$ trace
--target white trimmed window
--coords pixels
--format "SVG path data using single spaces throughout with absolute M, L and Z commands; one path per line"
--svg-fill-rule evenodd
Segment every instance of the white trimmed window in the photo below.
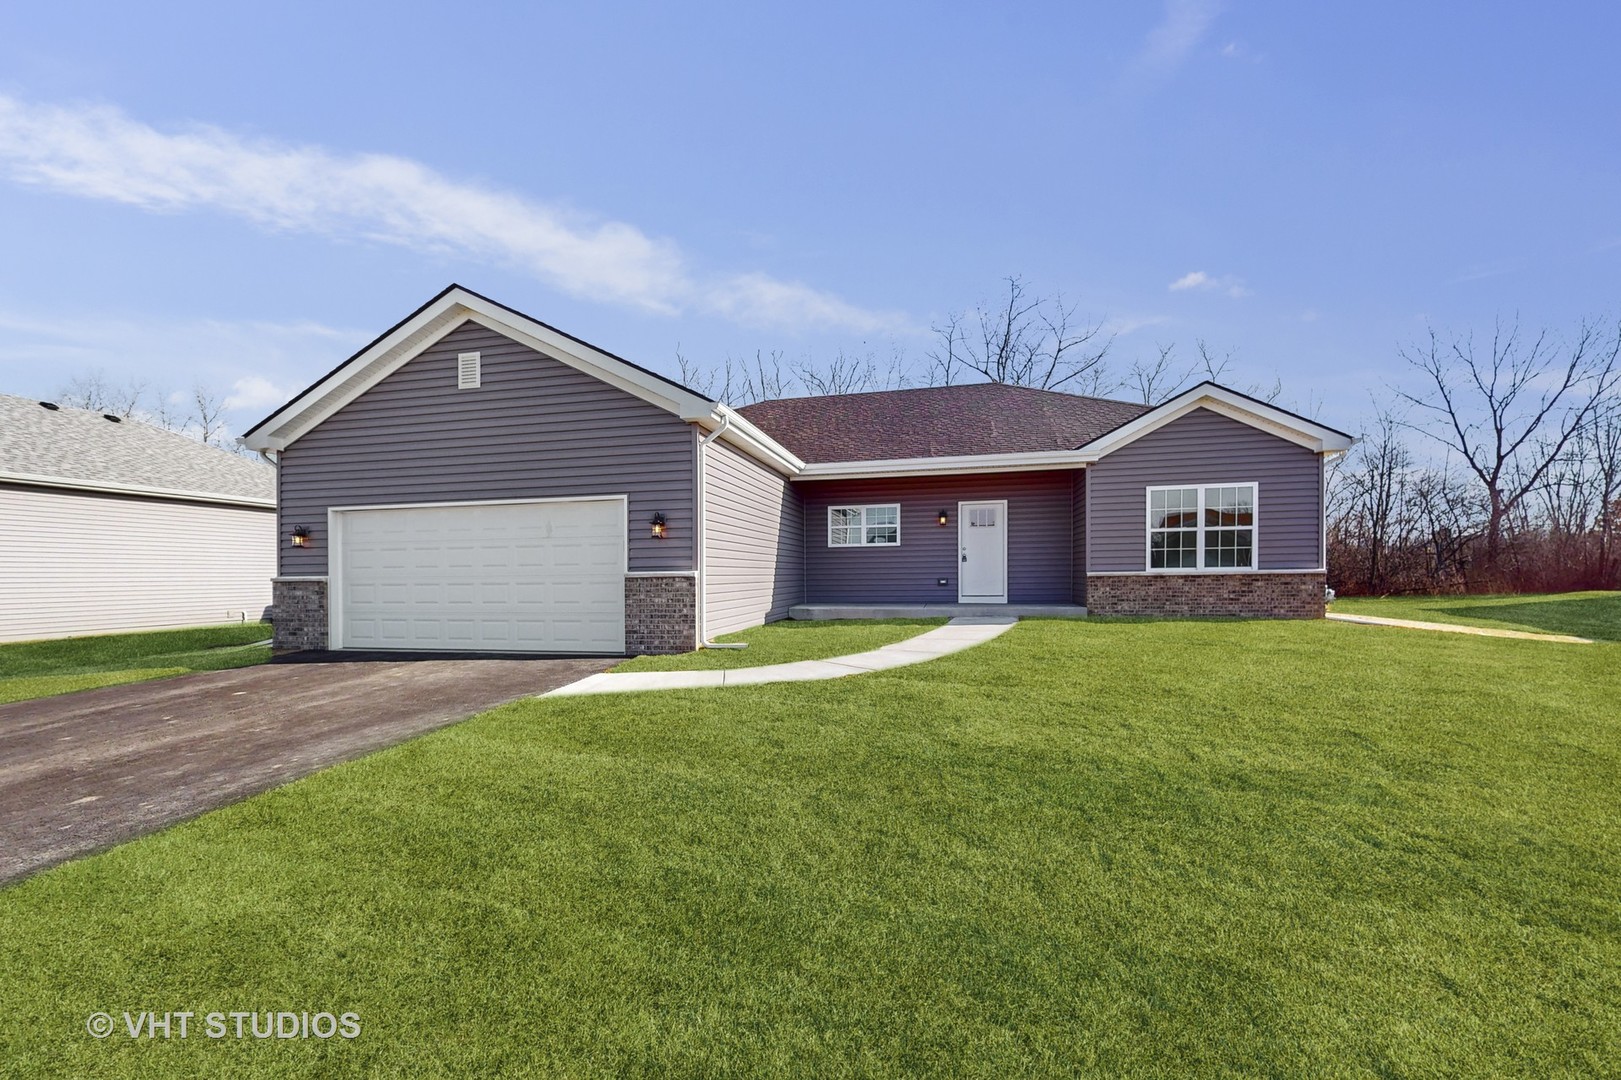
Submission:
M 900 543 L 899 503 L 855 506 L 834 506 L 829 508 L 828 525 L 828 547 L 859 546 L 894 546 Z
M 1256 516 L 1257 484 L 1251 483 L 1221 485 L 1148 488 L 1148 569 L 1159 570 L 1256 569 Z

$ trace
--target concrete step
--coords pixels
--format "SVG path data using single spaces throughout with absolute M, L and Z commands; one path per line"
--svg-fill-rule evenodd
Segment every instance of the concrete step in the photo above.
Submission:
M 946 604 L 889 604 L 867 605 L 841 604 L 801 604 L 790 607 L 789 618 L 799 620 L 920 618 L 979 616 L 1019 618 L 1078 618 L 1087 615 L 1087 609 L 1081 605 L 1007 604 Z

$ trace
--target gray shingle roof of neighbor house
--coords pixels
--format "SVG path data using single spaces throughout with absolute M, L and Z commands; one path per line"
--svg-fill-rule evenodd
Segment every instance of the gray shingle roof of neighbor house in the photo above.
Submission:
M 980 383 L 828 396 L 776 399 L 745 406 L 737 410 L 748 420 L 806 462 L 863 461 L 1071 450 L 1150 411 L 1146 405 L 996 383 Z
M 276 495 L 276 470 L 267 464 L 204 444 L 191 438 L 135 420 L 110 421 L 100 413 L 63 406 L 53 410 L 35 400 L 0 394 L 0 480 L 49 482 L 51 486 L 168 495 L 176 497 L 273 506 Z

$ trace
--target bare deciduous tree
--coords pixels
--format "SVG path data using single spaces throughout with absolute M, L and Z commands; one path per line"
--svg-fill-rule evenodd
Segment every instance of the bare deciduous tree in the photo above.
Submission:
M 192 399 L 193 409 L 184 428 L 207 445 L 220 446 L 225 442 L 226 428 L 223 417 L 223 403 L 218 393 L 201 382 L 193 386 Z
M 146 393 L 146 385 L 133 380 L 121 385 L 115 385 L 108 381 L 103 372 L 99 369 L 74 376 L 58 391 L 56 401 L 64 405 L 129 418 L 135 415 Z
M 1102 366 L 1114 340 L 1104 336 L 1103 323 L 1087 325 L 1075 322 L 1076 305 L 1066 304 L 1061 296 L 1041 297 L 1030 295 L 1021 277 L 1008 277 L 1006 298 L 993 307 L 982 303 L 972 314 L 956 313 L 933 329 L 938 342 L 929 355 L 932 381 L 949 386 L 971 371 L 989 381 L 1051 390 L 1065 388 Z
M 1472 335 L 1443 344 L 1433 329 L 1425 343 L 1401 350 L 1401 356 L 1427 380 L 1425 392 L 1399 394 L 1428 418 L 1417 428 L 1457 455 L 1481 485 L 1487 504 L 1484 557 L 1488 574 L 1497 571 L 1505 523 L 1599 411 L 1621 377 L 1621 326 L 1612 331 L 1585 322 L 1567 347 L 1546 330 L 1531 338 L 1523 337 L 1517 324 L 1498 326 L 1484 355 L 1477 353 Z
M 1157 354 L 1151 363 L 1140 358 L 1134 361 L 1126 376 L 1125 385 L 1142 404 L 1153 406 L 1158 405 L 1172 397 L 1184 386 L 1195 369 L 1182 367 L 1176 359 L 1174 344 L 1157 345 Z

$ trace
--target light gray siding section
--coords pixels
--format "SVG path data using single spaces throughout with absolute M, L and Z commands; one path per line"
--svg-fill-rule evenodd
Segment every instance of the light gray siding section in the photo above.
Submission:
M 260 619 L 270 603 L 276 544 L 275 514 L 272 510 L 0 485 L 0 642 L 122 631 L 164 629 Z
M 785 477 L 718 439 L 704 449 L 705 631 L 708 636 L 728 633 L 786 617 L 789 607 L 803 600 L 804 517 L 801 499 Z
M 1090 573 L 1146 570 L 1146 487 L 1176 484 L 1257 483 L 1258 567 L 1263 570 L 1316 569 L 1321 563 L 1322 477 L 1320 456 L 1307 448 L 1201 407 L 1110 454 L 1088 470 L 1086 512 L 1089 537 L 1085 565 Z
M 1066 470 L 991 474 L 818 481 L 796 483 L 805 505 L 806 603 L 956 603 L 958 595 L 958 501 L 1006 499 L 1008 503 L 1008 599 L 1010 603 L 1070 603 L 1073 595 L 1073 473 Z M 835 505 L 899 503 L 902 541 L 895 547 L 828 547 L 828 507 Z M 939 509 L 948 510 L 949 523 L 942 528 L 936 520 Z
M 280 456 L 279 483 L 283 535 L 301 523 L 313 532 L 308 548 L 279 545 L 281 575 L 327 574 L 327 509 L 336 506 L 626 494 L 629 498 L 629 569 L 633 572 L 694 569 L 696 430 L 670 413 L 473 322 L 467 321 L 295 442 Z M 481 387 L 457 390 L 456 354 L 481 352 Z M 666 516 L 669 534 L 662 540 L 651 539 L 649 522 L 656 511 Z

